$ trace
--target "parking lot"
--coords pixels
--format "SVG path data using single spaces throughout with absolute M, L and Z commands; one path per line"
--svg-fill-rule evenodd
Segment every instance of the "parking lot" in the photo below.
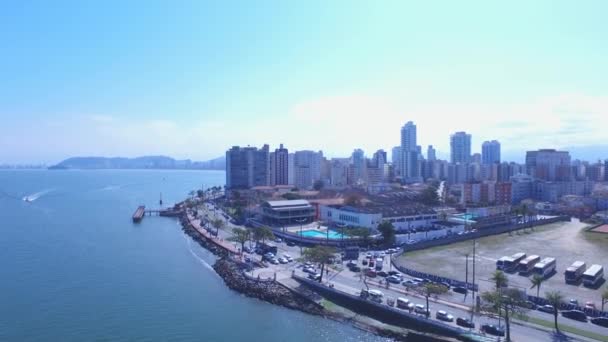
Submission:
M 496 261 L 503 256 L 509 256 L 522 251 L 528 255 L 536 254 L 542 257 L 553 257 L 557 259 L 557 271 L 541 285 L 541 297 L 547 290 L 559 290 L 566 299 L 577 299 L 581 304 L 591 300 L 599 309 L 601 305 L 601 294 L 603 287 L 599 289 L 591 289 L 578 285 L 567 285 L 564 280 L 564 270 L 576 260 L 586 261 L 588 267 L 594 264 L 608 265 L 608 235 L 590 233 L 583 230 L 586 225 L 574 219 L 570 222 L 563 222 L 537 227 L 532 231 L 509 234 L 504 234 L 477 239 L 476 256 L 476 281 L 479 285 L 481 291 L 489 290 L 494 286 L 490 279 L 491 275 L 496 269 Z M 472 263 L 473 241 L 466 241 L 459 243 L 406 253 L 397 259 L 397 263 L 411 269 L 463 281 L 465 280 L 466 257 L 469 253 L 469 282 L 472 277 Z M 531 290 L 531 282 L 528 277 L 508 273 L 509 285 L 526 291 L 530 294 L 536 295 L 536 289 Z

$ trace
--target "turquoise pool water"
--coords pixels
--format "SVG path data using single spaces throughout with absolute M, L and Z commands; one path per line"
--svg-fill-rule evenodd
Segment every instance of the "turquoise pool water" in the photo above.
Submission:
M 473 220 L 475 218 L 473 214 L 458 214 L 454 216 L 456 216 L 456 217 L 467 220 Z
M 330 239 L 342 239 L 342 234 L 336 232 L 331 230 L 330 229 L 328 233 L 322 231 L 314 230 L 304 230 L 300 233 L 303 237 L 318 238 L 322 238 L 324 239 L 328 237 Z

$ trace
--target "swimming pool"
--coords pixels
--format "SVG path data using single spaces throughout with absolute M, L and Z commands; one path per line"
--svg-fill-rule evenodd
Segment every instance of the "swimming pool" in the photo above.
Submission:
M 325 238 L 334 239 L 342 239 L 342 234 L 336 232 L 330 229 L 328 233 L 323 231 L 315 230 L 303 230 L 301 233 L 302 237 L 317 238 L 327 239 Z M 300 235 L 300 232 L 297 232 L 298 235 Z M 344 238 L 348 238 L 345 235 Z

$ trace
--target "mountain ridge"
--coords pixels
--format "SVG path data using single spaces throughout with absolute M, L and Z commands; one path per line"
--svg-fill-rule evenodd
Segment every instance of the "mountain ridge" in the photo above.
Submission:
M 158 155 L 160 156 L 142 156 L 133 158 L 119 157 L 100 157 L 96 156 L 78 157 L 72 157 L 64 160 L 48 168 L 52 170 L 67 169 L 165 169 L 177 169 L 216 170 L 225 170 L 225 157 L 220 157 L 205 161 L 193 161 L 189 159 L 179 160 L 166 156 Z

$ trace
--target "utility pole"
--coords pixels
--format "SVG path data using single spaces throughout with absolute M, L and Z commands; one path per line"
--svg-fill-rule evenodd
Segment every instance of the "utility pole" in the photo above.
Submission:
M 473 242 L 473 250 L 472 279 L 472 307 L 473 309 L 471 314 L 472 316 L 471 320 L 473 320 L 474 312 L 476 311 L 475 292 L 475 273 L 476 253 L 476 239 L 474 239 Z

